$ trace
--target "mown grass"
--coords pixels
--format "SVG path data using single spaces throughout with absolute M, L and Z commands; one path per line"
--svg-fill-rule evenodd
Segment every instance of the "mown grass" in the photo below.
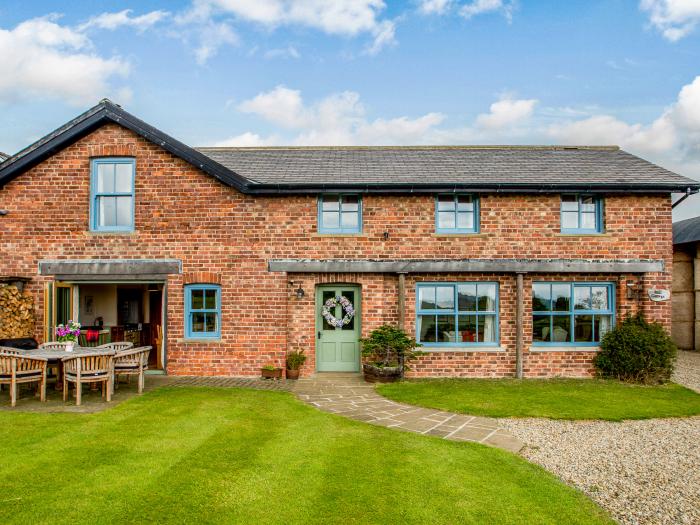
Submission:
M 692 416 L 700 414 L 700 395 L 688 389 L 673 383 L 655 386 L 634 385 L 615 381 L 587 379 L 518 380 L 512 379 L 427 379 L 423 380 L 411 380 L 378 386 L 379 393 L 393 400 L 426 407 L 481 416 L 502 417 L 540 417 L 556 419 L 598 419 L 616 421 L 627 419 L 637 419 Z
M 468 443 L 457 443 L 376 427 L 316 411 L 284 393 L 212 388 L 161 388 L 97 414 L 49 414 L 0 411 L 0 479 L 4 480 L 0 503 L 1 523 L 436 523 L 562 523 L 579 524 L 610 523 L 606 514 L 580 493 L 568 487 L 542 469 L 504 451 Z

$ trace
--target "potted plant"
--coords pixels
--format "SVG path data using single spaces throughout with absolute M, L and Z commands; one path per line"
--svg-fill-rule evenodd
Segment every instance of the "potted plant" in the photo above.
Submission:
M 262 367 L 261 372 L 263 379 L 281 379 L 282 375 L 282 368 L 269 364 Z
M 304 349 L 300 351 L 292 351 L 287 354 L 286 361 L 286 377 L 289 379 L 298 379 L 300 371 L 300 367 L 305 363 L 307 357 L 304 353 Z
M 368 359 L 363 365 L 364 378 L 368 382 L 392 382 L 402 378 L 405 370 L 410 369 L 406 363 L 423 354 L 415 349 L 421 345 L 412 338 L 408 336 L 404 330 L 390 325 L 383 325 L 369 333 L 369 337 L 360 339 L 362 347 L 362 355 Z
M 81 325 L 80 323 L 69 320 L 66 325 L 60 324 L 55 328 L 55 334 L 58 342 L 64 342 L 68 343 L 65 349 L 68 352 L 72 352 L 78 341 L 81 331 Z

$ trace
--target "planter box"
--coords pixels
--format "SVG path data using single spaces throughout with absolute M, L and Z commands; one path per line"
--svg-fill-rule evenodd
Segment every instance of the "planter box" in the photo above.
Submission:
M 282 368 L 276 368 L 273 370 L 269 370 L 263 369 L 261 370 L 261 374 L 263 379 L 281 379 L 283 370 Z
M 299 378 L 300 371 L 299 369 L 293 370 L 287 369 L 286 372 L 286 378 L 289 379 L 295 380 Z
M 400 367 L 379 367 L 369 364 L 364 364 L 363 367 L 364 377 L 365 381 L 372 383 L 386 383 L 398 381 L 401 377 L 401 371 Z

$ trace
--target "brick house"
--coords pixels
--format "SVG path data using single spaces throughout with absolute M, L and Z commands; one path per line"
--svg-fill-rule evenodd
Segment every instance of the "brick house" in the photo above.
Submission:
M 77 318 L 100 338 L 131 338 L 146 343 L 163 334 L 153 366 L 174 374 L 254 376 L 264 364 L 283 365 L 286 351 L 304 349 L 310 358 L 302 372 L 360 370 L 359 336 L 386 322 L 403 326 L 423 343 L 426 354 L 413 365 L 413 376 L 533 377 L 588 376 L 600 336 L 627 313 L 639 311 L 671 328 L 671 302 L 650 300 L 649 290 L 670 288 L 672 272 L 671 193 L 697 193 L 700 185 L 614 147 L 421 147 L 189 148 L 106 100 L 0 164 L 0 277 L 24 278 L 35 299 L 38 340 L 50 338 L 56 323 Z M 337 295 L 348 299 L 356 314 L 340 329 L 330 323 L 345 316 L 343 307 L 331 305 Z M 323 304 L 330 300 L 329 317 L 323 318 Z

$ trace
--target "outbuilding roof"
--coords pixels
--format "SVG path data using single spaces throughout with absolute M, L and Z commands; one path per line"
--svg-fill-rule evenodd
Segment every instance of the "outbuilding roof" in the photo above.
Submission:
M 679 244 L 700 241 L 700 217 L 696 217 L 673 223 L 673 244 Z
M 312 193 L 332 191 L 377 192 L 411 192 L 462 191 L 487 192 L 546 192 L 579 191 L 604 193 L 621 192 L 673 192 L 694 193 L 700 190 L 700 182 L 686 178 L 612 146 L 429 146 L 232 148 L 192 148 L 142 121 L 105 98 L 100 103 L 0 164 L 0 187 L 57 152 L 110 121 L 125 127 L 221 181 L 246 194 L 293 193 Z

